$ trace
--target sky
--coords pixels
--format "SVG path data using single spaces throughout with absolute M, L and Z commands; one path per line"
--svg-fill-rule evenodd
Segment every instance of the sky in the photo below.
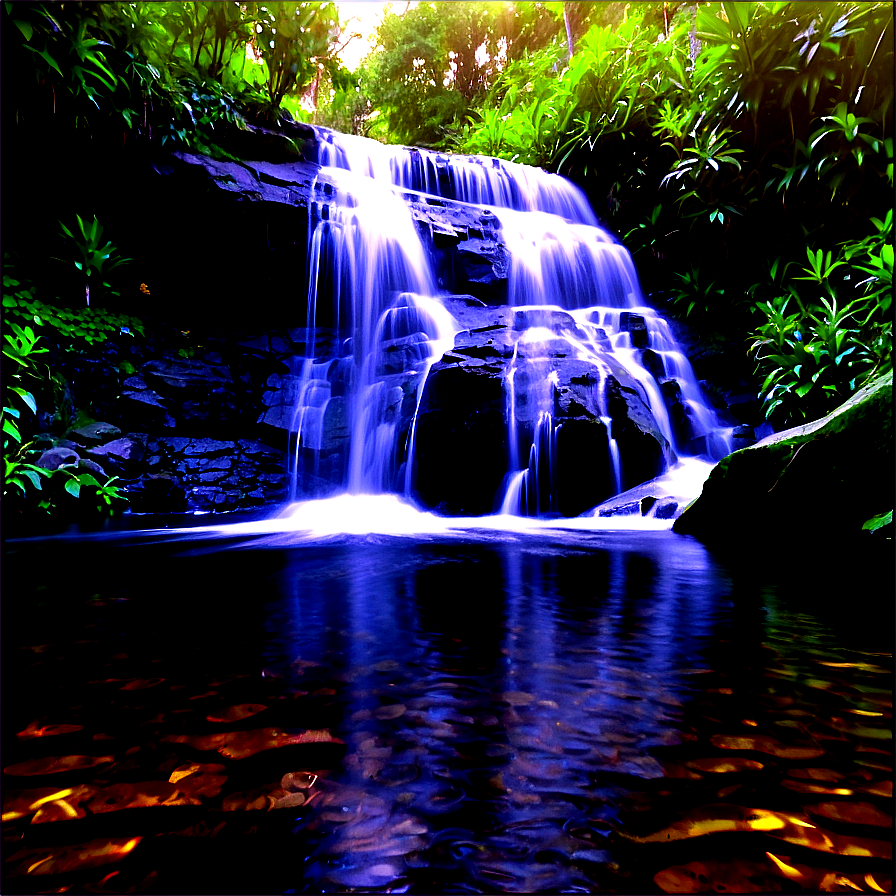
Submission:
M 381 20 L 388 3 L 367 1 L 369 2 L 335 2 L 341 20 L 352 19 L 348 27 L 361 33 L 361 38 L 354 38 L 340 55 L 343 65 L 349 70 L 354 70 L 363 57 L 373 49 L 376 29 Z M 405 12 L 406 7 L 416 6 L 416 2 L 408 3 L 402 0 L 391 4 L 395 13 Z

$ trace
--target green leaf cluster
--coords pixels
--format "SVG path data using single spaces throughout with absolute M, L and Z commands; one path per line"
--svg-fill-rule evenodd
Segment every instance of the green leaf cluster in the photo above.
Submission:
M 89 472 L 79 469 L 77 464 L 64 464 L 52 471 L 40 467 L 36 463 L 44 449 L 45 445 L 24 441 L 23 418 L 37 416 L 37 406 L 34 393 L 48 375 L 35 358 L 48 350 L 37 345 L 40 336 L 35 334 L 31 327 L 4 320 L 3 346 L 2 353 L 6 368 L 3 378 L 2 420 L 4 472 L 3 497 L 11 501 L 11 510 L 23 505 L 49 515 L 70 509 L 72 499 L 77 499 L 79 508 L 106 515 L 112 515 L 127 499 L 115 484 L 115 476 L 101 483 Z
M 350 88 L 357 96 L 351 99 L 353 131 L 388 142 L 453 149 L 468 117 L 480 107 L 507 65 L 558 40 L 562 27 L 562 3 L 459 2 L 423 2 L 400 14 L 392 11 L 385 16 L 377 34 L 378 46 L 363 64 Z M 335 125 L 349 100 L 344 86 L 335 109 L 332 102 L 321 110 L 320 122 Z M 582 3 L 588 10 L 601 4 Z
M 70 343 L 73 347 L 82 341 L 91 344 L 103 343 L 110 335 L 144 336 L 144 323 L 139 319 L 129 315 L 116 313 L 98 306 L 73 309 L 43 302 L 35 298 L 35 288 L 24 284 L 16 278 L 11 264 L 7 261 L 3 277 L 2 307 L 5 320 L 24 322 L 29 329 L 47 327 L 56 331 L 63 344 Z
M 53 118 L 57 130 L 117 130 L 152 143 L 166 143 L 227 158 L 226 130 L 245 128 L 248 122 L 275 123 L 287 98 L 297 98 L 330 71 L 339 68 L 333 53 L 341 30 L 335 5 L 330 2 L 107 2 L 91 3 L 3 3 L 4 23 L 17 38 L 8 40 L 8 68 L 24 75 L 23 87 L 13 99 L 17 123 Z
M 756 305 L 762 321 L 753 331 L 751 349 L 757 360 L 757 372 L 764 377 L 760 396 L 764 402 L 766 417 L 788 422 L 816 418 L 828 413 L 873 376 L 892 369 L 892 280 L 894 259 L 891 209 L 885 220 L 871 219 L 876 232 L 857 242 L 848 242 L 838 248 L 837 254 L 807 248 L 801 274 L 786 281 L 788 293 Z

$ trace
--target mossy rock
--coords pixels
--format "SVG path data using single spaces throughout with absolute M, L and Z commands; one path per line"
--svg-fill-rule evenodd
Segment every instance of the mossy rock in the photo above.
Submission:
M 893 403 L 893 372 L 878 376 L 825 418 L 774 434 L 747 448 L 736 451 L 719 462 L 706 481 L 701 495 L 685 509 L 673 527 L 674 532 L 693 535 L 712 546 L 734 547 L 739 541 L 754 544 L 772 539 L 825 544 L 851 537 L 886 538 L 888 532 L 862 532 L 864 522 L 893 508 L 894 496 Z

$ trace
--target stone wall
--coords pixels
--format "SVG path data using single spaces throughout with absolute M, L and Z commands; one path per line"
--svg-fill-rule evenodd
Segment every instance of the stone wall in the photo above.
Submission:
M 263 399 L 268 379 L 288 370 L 295 348 L 288 334 L 185 334 L 161 326 L 142 339 L 122 336 L 75 355 L 53 345 L 49 362 L 64 390 L 64 400 L 38 395 L 40 431 L 34 441 L 46 447 L 38 463 L 49 469 L 71 463 L 95 473 L 99 479 L 115 475 L 134 513 L 166 513 L 247 509 L 284 501 L 286 494 L 286 433 L 258 422 L 264 411 Z

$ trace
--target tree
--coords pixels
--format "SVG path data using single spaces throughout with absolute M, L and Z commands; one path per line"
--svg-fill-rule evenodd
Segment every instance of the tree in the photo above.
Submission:
M 378 31 L 379 46 L 366 63 L 363 79 L 372 108 L 380 115 L 379 133 L 396 142 L 435 146 L 449 146 L 464 117 L 479 105 L 506 66 L 516 58 L 556 40 L 562 28 L 555 11 L 546 8 L 551 4 L 471 2 L 465 1 L 446 3 L 422 3 L 402 15 L 391 13 L 385 17 Z

